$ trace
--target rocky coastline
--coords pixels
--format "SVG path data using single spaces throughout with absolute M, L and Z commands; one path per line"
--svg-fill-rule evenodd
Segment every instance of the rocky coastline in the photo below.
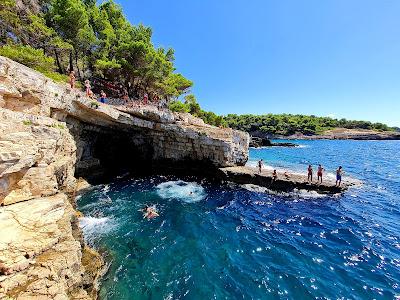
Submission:
M 175 174 L 204 175 L 217 180 L 230 181 L 242 184 L 254 184 L 280 191 L 287 191 L 300 188 L 331 194 L 344 191 L 347 187 L 335 188 L 329 183 L 322 185 L 308 185 L 301 176 L 284 179 L 282 174 L 271 186 L 271 174 L 258 174 L 252 169 L 244 167 L 248 159 L 250 136 L 245 132 L 211 126 L 187 113 L 175 113 L 150 106 L 127 107 L 102 104 L 88 98 L 79 90 L 72 90 L 65 84 L 57 84 L 43 75 L 0 55 L 0 294 L 0 299 L 96 299 L 99 281 L 104 271 L 104 263 L 101 255 L 86 245 L 79 227 L 79 218 L 83 216 L 76 208 L 76 196 L 90 187 L 90 183 L 105 182 L 122 174 Z M 297 146 L 290 143 L 269 146 Z M 257 140 L 262 144 L 270 141 Z
M 287 142 L 273 142 L 269 139 L 268 138 L 264 138 L 252 136 L 250 138 L 249 147 L 257 148 L 266 147 L 297 147 L 298 145 L 293 143 Z
M 271 146 L 275 146 L 270 144 L 274 144 L 270 141 L 273 140 L 324 140 L 322 139 L 329 140 L 400 140 L 400 131 L 381 131 L 357 129 L 335 128 L 320 134 L 311 135 L 307 135 L 299 133 L 287 136 L 281 135 L 273 135 L 264 133 L 260 131 L 249 132 L 251 137 L 251 141 L 254 141 L 254 147 Z M 293 144 L 288 142 L 284 142 L 284 143 Z M 276 143 L 278 147 L 280 143 Z
M 274 180 L 272 173 L 264 170 L 260 173 L 254 168 L 246 166 L 238 166 L 236 167 L 228 167 L 219 169 L 218 175 L 221 179 L 239 184 L 250 184 L 266 188 L 272 191 L 287 192 L 291 192 L 297 190 L 313 191 L 322 194 L 339 194 L 345 191 L 350 187 L 355 186 L 359 186 L 363 183 L 357 179 L 346 178 L 346 182 L 341 185 L 340 187 L 335 185 L 335 180 L 327 178 L 324 179 L 323 183 L 319 183 L 314 180 L 314 182 L 309 182 L 307 176 L 305 175 L 293 173 L 289 174 L 281 171 L 277 171 L 277 176 Z
M 400 140 L 400 132 L 394 131 L 379 131 L 369 130 L 353 129 L 337 128 L 325 132 L 319 135 L 309 135 L 297 134 L 289 136 L 282 136 L 276 137 L 280 139 L 293 140 L 299 139 L 302 140 L 321 140 L 325 139 L 330 140 Z
M 102 257 L 84 243 L 78 224 L 81 215 L 76 209 L 75 196 L 88 186 L 84 180 L 77 180 L 80 176 L 89 181 L 104 180 L 122 172 L 141 173 L 180 169 L 186 172 L 214 172 L 220 167 L 244 165 L 248 158 L 249 134 L 238 131 L 210 126 L 188 114 L 173 113 L 169 111 L 160 111 L 153 107 L 142 107 L 130 108 L 105 105 L 86 98 L 82 92 L 71 89 L 64 84 L 58 84 L 35 71 L 4 57 L 0 57 L 0 285 L 0 299 L 97 299 L 98 280 L 103 270 Z

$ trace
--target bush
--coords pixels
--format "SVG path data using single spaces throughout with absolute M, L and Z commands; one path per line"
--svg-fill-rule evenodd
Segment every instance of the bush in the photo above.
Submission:
M 169 103 L 168 107 L 171 111 L 175 112 L 188 113 L 190 110 L 188 106 L 180 101 L 173 101 Z
M 99 104 L 97 102 L 93 101 L 90 103 L 91 108 L 97 109 L 99 106 Z
M 40 72 L 44 75 L 50 78 L 56 82 L 68 82 L 68 76 L 54 71 L 54 59 L 44 54 L 43 50 L 33 48 L 29 46 L 8 44 L 0 47 L 0 55 L 7 57 L 22 64 L 27 66 Z
M 27 66 L 36 70 L 40 72 L 52 72 L 54 68 L 54 59 L 45 55 L 43 50 L 33 48 L 29 46 L 19 45 L 14 45 L 5 45 L 0 48 L 0 55 L 5 56 L 11 59 Z
M 40 72 L 44 75 L 50 78 L 56 82 L 69 82 L 69 77 L 67 75 L 61 74 L 57 72 L 49 71 L 41 71 L 37 70 Z

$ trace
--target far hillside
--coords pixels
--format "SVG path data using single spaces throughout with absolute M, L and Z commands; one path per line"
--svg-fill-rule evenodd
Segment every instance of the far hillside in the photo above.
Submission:
M 385 124 L 379 123 L 374 123 L 367 121 L 360 121 L 341 119 L 336 119 L 328 117 L 318 117 L 313 115 L 309 116 L 305 115 L 279 114 L 253 115 L 249 114 L 243 115 L 230 114 L 225 117 L 226 124 L 232 128 L 248 132 L 268 135 L 273 136 L 288 136 L 296 134 L 311 135 L 317 135 L 336 128 L 340 128 L 360 130 L 371 130 L 381 132 L 395 131 L 395 128 L 390 127 Z

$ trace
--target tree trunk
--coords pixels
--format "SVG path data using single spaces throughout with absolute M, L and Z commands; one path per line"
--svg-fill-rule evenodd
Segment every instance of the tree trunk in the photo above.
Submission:
M 79 80 L 82 81 L 82 79 L 79 66 L 78 63 L 78 53 L 76 49 L 75 50 L 75 61 L 78 73 Z
M 56 58 L 56 62 L 58 70 L 59 73 L 64 74 L 64 71 L 60 62 L 59 56 L 58 53 L 56 49 L 54 49 L 55 56 Z
M 72 50 L 70 50 L 69 55 L 69 72 L 73 71 L 73 57 L 72 57 L 73 55 Z

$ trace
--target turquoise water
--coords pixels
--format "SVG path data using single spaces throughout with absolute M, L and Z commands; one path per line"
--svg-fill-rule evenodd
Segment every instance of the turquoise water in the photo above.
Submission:
M 343 165 L 345 171 L 344 182 L 348 176 L 363 180 L 364 186 L 350 190 L 341 196 L 324 196 L 300 191 L 294 194 L 265 194 L 256 189 L 227 183 L 217 185 L 198 178 L 180 178 L 156 176 L 139 179 L 118 179 L 108 185 L 97 186 L 79 199 L 78 204 L 86 217 L 80 220 L 87 242 L 106 253 L 110 268 L 104 279 L 100 293 L 101 299 L 344 299 L 400 299 L 400 160 L 400 142 L 338 141 L 296 141 L 301 147 L 289 148 L 250 149 L 251 163 L 262 157 L 271 168 L 288 169 L 304 172 L 308 164 L 322 163 L 328 172 L 333 172 L 338 165 Z M 140 208 L 155 203 L 161 216 L 150 221 L 143 218 Z

